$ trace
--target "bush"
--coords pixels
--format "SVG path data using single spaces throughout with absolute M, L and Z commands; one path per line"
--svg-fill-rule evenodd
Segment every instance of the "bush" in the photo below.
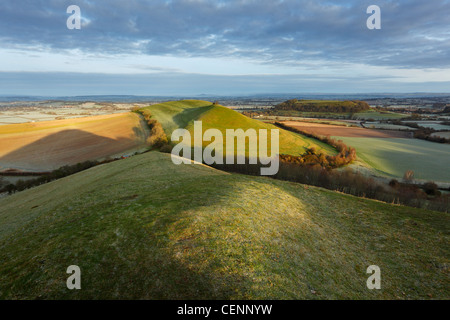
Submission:
M 167 144 L 168 144 L 168 139 L 161 124 L 156 120 L 152 119 L 152 115 L 150 111 L 146 109 L 142 110 L 141 109 L 137 111 L 139 112 L 143 115 L 145 120 L 146 120 L 150 130 L 149 144 L 153 147 L 156 148 L 160 148 Z
M 423 188 L 427 195 L 439 196 L 441 194 L 436 183 L 432 182 L 428 182 L 423 185 Z
M 160 148 L 160 152 L 167 153 L 171 153 L 172 149 L 172 146 L 169 144 L 165 144 Z
M 155 120 L 153 120 L 150 136 L 149 141 L 150 145 L 156 148 L 160 148 L 164 145 L 168 144 L 168 139 L 161 124 Z
M 389 186 L 395 189 L 396 187 L 397 189 L 400 185 L 399 181 L 395 179 L 393 179 L 389 182 Z

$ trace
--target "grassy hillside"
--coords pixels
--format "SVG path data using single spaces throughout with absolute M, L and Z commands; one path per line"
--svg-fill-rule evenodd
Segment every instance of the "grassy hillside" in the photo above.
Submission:
M 291 299 L 295 298 L 324 299 L 346 298 L 365 299 L 398 298 L 448 299 L 450 295 L 448 267 L 450 255 L 448 244 L 450 220 L 447 214 L 390 205 L 345 195 L 317 188 L 265 178 L 228 174 L 200 165 L 173 166 L 169 155 L 152 152 L 97 167 L 5 198 L 0 199 L 0 298 L 76 299 L 81 298 L 130 298 L 213 299 L 244 298 Z M 382 273 L 382 289 L 371 291 L 366 288 L 367 267 L 374 264 L 380 266 Z M 67 267 L 74 264 L 81 267 L 82 290 L 69 291 L 66 287 Z
M 213 107 L 212 102 L 197 100 L 184 100 L 182 101 L 173 101 L 154 105 L 144 108 L 150 110 L 152 114 L 162 125 L 169 137 L 173 131 L 178 128 L 184 128 L 191 122 L 197 119 L 200 115 Z
M 189 129 L 193 138 L 193 125 L 194 121 L 198 120 L 203 122 L 203 131 L 213 128 L 218 129 L 225 135 L 226 129 L 241 129 L 246 130 L 252 128 L 258 131 L 260 129 L 279 129 L 272 125 L 248 118 L 237 112 L 219 105 L 214 105 L 208 101 L 188 100 L 183 101 L 169 102 L 155 105 L 145 108 L 151 111 L 152 114 L 162 125 L 169 137 L 175 128 L 184 128 Z M 303 154 L 307 148 L 313 147 L 324 153 L 333 155 L 337 153 L 333 148 L 317 140 L 313 139 L 288 131 L 280 129 L 280 149 L 280 153 L 295 155 Z M 211 142 L 206 142 L 202 146 L 206 146 Z

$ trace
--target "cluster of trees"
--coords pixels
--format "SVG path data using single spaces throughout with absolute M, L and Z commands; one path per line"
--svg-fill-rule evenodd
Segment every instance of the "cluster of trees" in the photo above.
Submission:
M 421 189 L 418 185 L 413 185 L 409 183 L 402 183 L 395 179 L 393 179 L 389 182 L 389 186 L 390 186 L 395 189 L 404 188 L 406 188 L 411 189 L 415 191 L 419 189 L 420 191 L 420 189 L 427 194 L 427 195 L 432 196 L 440 197 L 442 194 L 439 190 L 438 185 L 435 183 L 431 181 L 425 183 L 421 185 Z M 405 176 L 404 180 L 410 182 L 411 180 L 407 178 L 408 172 L 412 171 L 408 171 L 405 175 Z
M 171 149 L 168 139 L 167 135 L 166 135 L 162 126 L 156 119 L 152 119 L 152 115 L 150 111 L 145 109 L 132 109 L 136 112 L 142 114 L 149 127 L 150 131 L 149 143 L 152 147 L 157 148 L 163 148 L 164 150 Z
M 342 113 L 355 113 L 365 111 L 370 109 L 370 106 L 365 102 L 356 100 L 354 101 L 313 101 L 303 100 L 291 99 L 275 106 L 274 110 L 293 110 L 303 112 L 319 112 Z
M 433 142 L 442 143 L 450 143 L 450 139 L 444 138 L 445 137 L 435 136 L 434 137 L 433 133 L 437 132 L 431 128 L 424 128 L 414 131 L 414 138 L 421 139 Z
M 334 156 L 317 153 L 314 148 L 309 148 L 306 153 L 300 156 L 280 155 L 280 161 L 302 165 L 319 165 L 324 168 L 329 169 L 335 169 L 347 165 L 356 160 L 356 151 L 355 149 L 344 144 L 343 141 L 330 138 L 330 136 L 321 136 L 306 132 L 290 127 L 278 122 L 273 123 L 280 128 L 304 135 L 316 139 L 334 147 L 339 153 Z
M 418 124 L 419 123 L 411 122 L 393 121 L 393 124 L 406 126 L 417 129 L 413 131 L 413 134 L 414 138 L 440 143 L 450 143 L 450 139 L 438 136 L 434 136 L 433 134 L 439 131 L 429 127 L 423 127 Z M 445 125 L 445 122 L 441 123 Z
M 263 114 L 263 113 L 259 111 L 260 112 L 256 111 L 243 111 L 242 113 L 243 115 L 248 117 L 250 118 L 254 118 L 259 116 Z

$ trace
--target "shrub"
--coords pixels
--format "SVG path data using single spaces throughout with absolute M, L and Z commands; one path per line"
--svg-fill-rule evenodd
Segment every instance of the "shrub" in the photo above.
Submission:
M 172 146 L 169 144 L 165 144 L 160 148 L 160 152 L 167 153 L 171 153 L 172 149 Z
M 140 109 L 139 111 L 147 122 L 148 126 L 150 130 L 150 136 L 148 141 L 151 146 L 155 148 L 160 148 L 165 145 L 168 144 L 168 139 L 161 124 L 155 119 L 152 119 L 152 115 L 150 111 L 145 109 L 144 110 Z
M 150 136 L 149 141 L 150 145 L 156 148 L 159 148 L 168 143 L 168 139 L 163 129 L 161 124 L 155 120 L 153 120 Z
M 432 182 L 428 182 L 423 185 L 423 187 L 424 191 L 429 195 L 437 196 L 440 195 L 440 190 L 439 192 L 438 187 L 436 183 Z
M 398 188 L 400 185 L 399 181 L 395 179 L 393 179 L 389 182 L 389 186 L 393 188 Z

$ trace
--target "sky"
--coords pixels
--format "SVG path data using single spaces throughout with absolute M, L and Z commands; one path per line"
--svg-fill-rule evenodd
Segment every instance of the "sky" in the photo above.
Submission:
M 450 0 L 409 0 L 405 1 L 371 0 L 340 1 L 286 0 L 99 0 L 1 0 L 0 5 L 0 95 L 31 95 L 54 96 L 95 95 L 197 95 L 201 94 L 244 95 L 267 93 L 369 93 L 450 92 Z M 366 11 L 370 5 L 378 5 L 381 11 L 381 29 L 368 29 L 366 21 L 372 15 Z M 68 29 L 66 21 L 72 15 L 66 11 L 70 5 L 77 5 L 81 11 L 81 29 Z

